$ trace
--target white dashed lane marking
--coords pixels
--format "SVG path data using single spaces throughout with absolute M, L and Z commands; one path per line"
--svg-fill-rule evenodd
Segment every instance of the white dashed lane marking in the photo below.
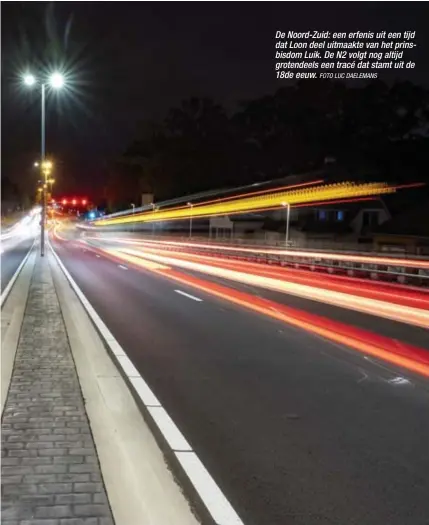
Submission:
M 202 302 L 203 300 L 199 298 L 192 295 L 188 294 L 187 293 L 180 290 L 174 290 L 175 292 L 188 298 L 198 302 Z

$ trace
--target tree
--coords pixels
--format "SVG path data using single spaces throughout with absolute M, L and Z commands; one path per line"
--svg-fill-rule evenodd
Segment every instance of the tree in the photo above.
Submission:
M 150 187 L 159 200 L 206 190 L 279 178 L 293 173 L 311 171 L 322 167 L 327 157 L 336 159 L 337 163 L 353 174 L 354 179 L 371 177 L 388 181 L 399 178 L 406 172 L 416 178 L 424 172 L 428 158 L 429 112 L 428 91 L 408 83 L 399 83 L 389 86 L 378 80 L 358 88 L 327 80 L 303 81 L 280 89 L 272 95 L 241 103 L 234 115 L 228 117 L 222 107 L 208 98 L 193 98 L 186 100 L 177 108 L 172 108 L 161 125 L 148 127 L 123 156 L 120 169 L 123 185 L 131 187 Z

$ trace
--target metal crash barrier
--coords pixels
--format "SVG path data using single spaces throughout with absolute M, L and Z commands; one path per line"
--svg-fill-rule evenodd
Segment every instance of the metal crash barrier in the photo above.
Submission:
M 429 258 L 396 256 L 392 254 L 360 252 L 334 252 L 316 251 L 308 249 L 284 249 L 237 245 L 230 244 L 224 245 L 213 242 L 196 242 L 181 240 L 162 240 L 146 238 L 145 243 L 161 246 L 163 250 L 178 251 L 184 248 L 189 252 L 201 255 L 208 255 L 237 260 L 308 270 L 314 272 L 326 272 L 331 274 L 385 281 L 395 282 L 423 287 L 429 287 Z
M 273 246 L 259 245 L 230 241 L 225 243 L 205 238 L 191 239 L 185 237 L 171 236 L 157 236 L 129 231 L 125 232 L 123 227 L 112 227 L 100 229 L 89 225 L 83 225 L 82 229 L 101 238 L 118 237 L 125 236 L 136 241 L 174 252 L 186 249 L 187 252 L 202 255 L 208 255 L 255 263 L 261 263 L 278 266 L 346 276 L 399 283 L 429 288 L 429 257 L 376 252 L 318 250 L 292 247 L 282 248 Z

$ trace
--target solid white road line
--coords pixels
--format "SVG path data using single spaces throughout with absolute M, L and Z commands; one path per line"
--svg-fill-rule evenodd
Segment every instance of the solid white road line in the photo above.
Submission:
M 184 296 L 188 298 L 198 302 L 202 302 L 203 300 L 199 298 L 189 294 L 180 290 L 174 290 L 175 292 Z
M 184 471 L 207 509 L 217 525 L 245 525 L 240 518 L 221 490 L 197 456 L 179 429 L 160 403 L 150 388 L 138 372 L 108 328 L 96 312 L 67 270 L 49 242 L 52 252 L 59 265 L 91 319 L 110 348 L 117 361 L 117 365 L 120 366 L 153 419 L 158 428 L 176 456 Z M 197 301 L 203 301 L 178 290 L 174 290 Z
M 163 407 L 159 406 L 160 407 L 148 407 L 148 411 L 156 423 L 158 427 L 166 438 L 171 449 L 177 452 L 180 451 L 192 451 L 191 447 L 183 435 L 177 427 Z
M 34 241 L 28 252 L 22 261 L 14 274 L 5 288 L 1 295 L 0 303 L 0 307 L 3 307 L 3 305 L 9 294 L 18 276 L 30 255 L 32 251 L 36 241 L 35 239 Z
M 118 267 L 124 270 L 128 270 L 128 268 L 126 266 L 122 265 L 118 265 Z
M 68 333 L 73 356 L 86 405 L 89 420 L 114 520 L 117 525 L 140 525 L 144 524 L 163 525 L 201 525 L 194 517 L 181 489 L 166 462 L 163 452 L 145 421 L 151 416 L 142 413 L 142 404 L 137 394 L 106 349 L 106 343 L 97 330 L 53 255 L 49 253 L 49 263 L 52 267 L 55 284 Z M 14 288 L 13 294 L 34 254 L 34 250 Z M 168 443 L 164 446 L 169 451 Z M 6 307 L 11 303 L 8 299 Z
M 211 511 L 212 516 L 216 524 L 243 525 L 243 523 L 206 469 L 194 451 L 180 451 L 175 453 L 180 463 L 195 486 L 206 505 Z

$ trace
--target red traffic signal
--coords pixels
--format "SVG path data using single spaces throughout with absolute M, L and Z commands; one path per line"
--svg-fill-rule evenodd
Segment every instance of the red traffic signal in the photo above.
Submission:
M 90 202 L 88 198 L 86 197 L 85 197 L 76 196 L 72 198 L 68 197 L 63 197 L 57 202 L 62 202 L 60 203 L 64 206 L 77 207 L 84 207 L 88 206 Z

